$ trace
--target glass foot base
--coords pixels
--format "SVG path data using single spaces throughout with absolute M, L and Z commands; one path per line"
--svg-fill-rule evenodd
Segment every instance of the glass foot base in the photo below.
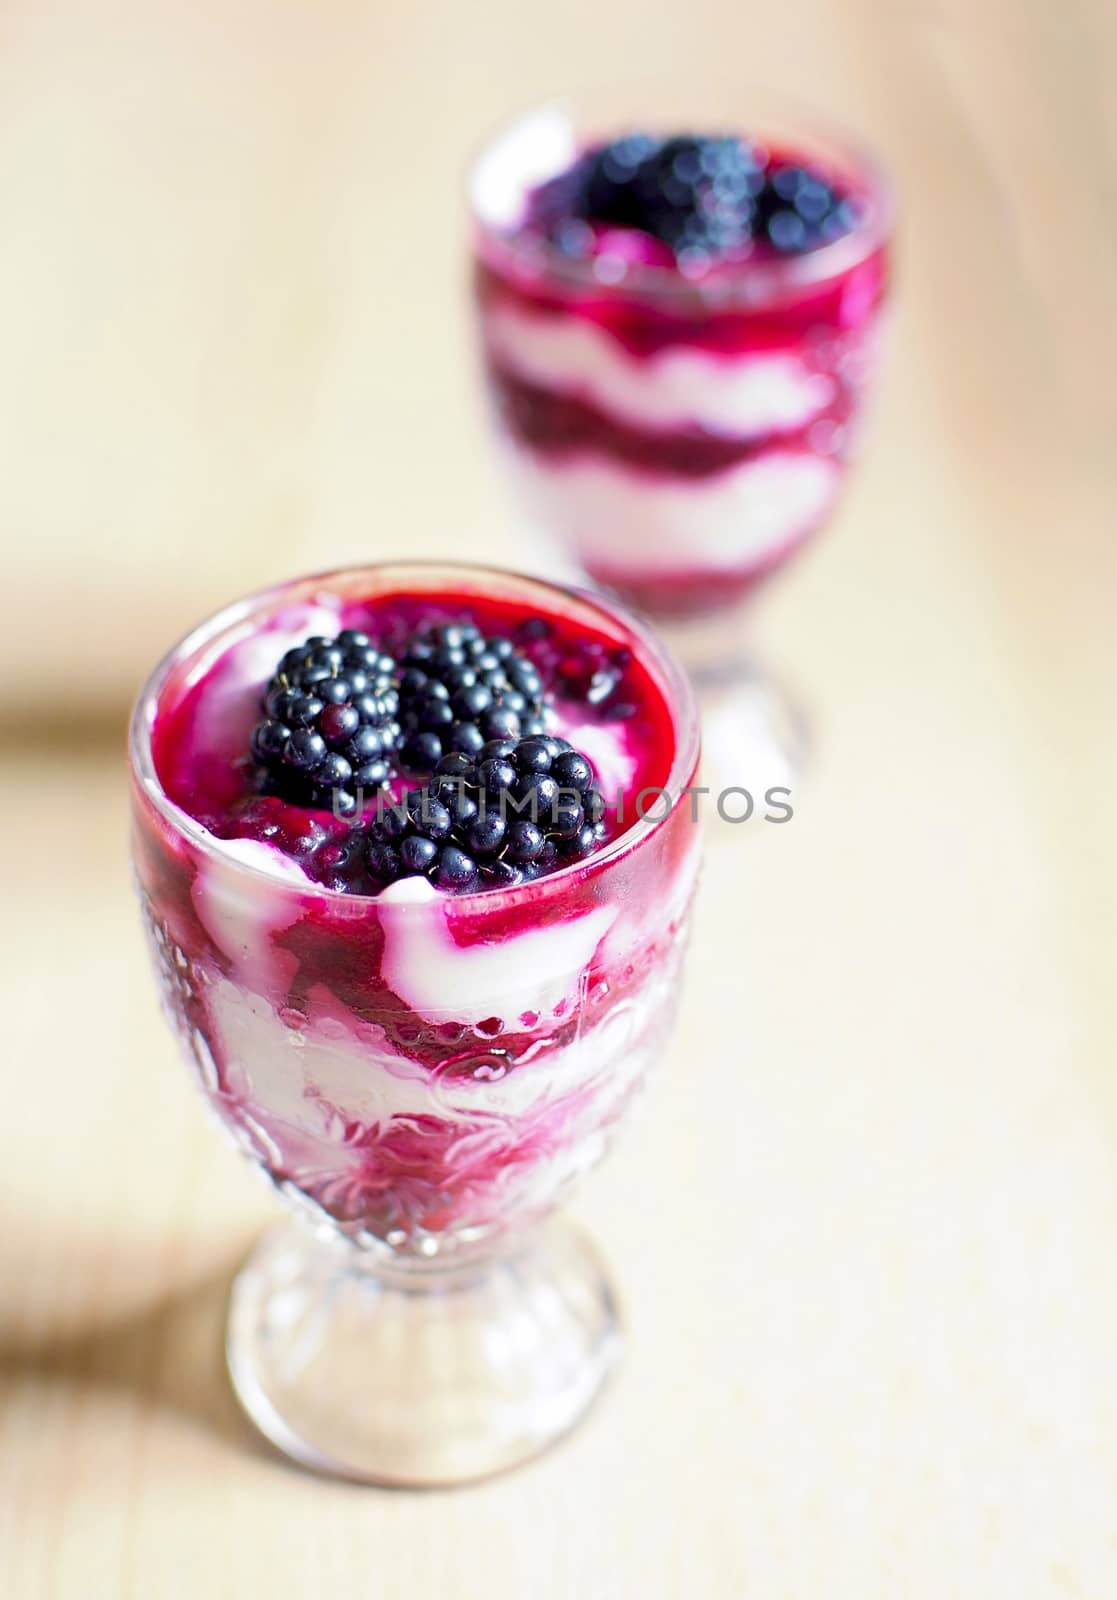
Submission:
M 810 747 L 805 715 L 777 680 L 751 662 L 743 661 L 719 669 L 707 668 L 692 673 L 702 712 L 703 746 L 701 782 L 712 790 L 704 800 L 712 831 L 741 832 L 739 821 L 757 822 L 793 797 Z M 774 801 L 765 800 L 772 790 L 781 791 Z
M 254 1425 L 282 1452 L 312 1469 L 353 1480 L 400 1486 L 450 1485 L 500 1472 L 530 1458 L 570 1429 L 594 1399 L 620 1351 L 619 1324 L 610 1284 L 594 1249 L 575 1227 L 558 1218 L 503 1257 L 467 1262 L 413 1260 L 385 1263 L 290 1223 L 265 1236 L 233 1284 L 227 1335 L 227 1359 L 235 1391 Z
M 803 711 L 775 674 L 753 654 L 742 638 L 744 623 L 738 611 L 731 610 L 705 618 L 662 623 L 662 631 L 691 676 L 702 712 L 702 782 L 711 792 L 701 800 L 710 840 L 757 831 L 740 828 L 740 821 L 756 821 L 775 808 L 767 805 L 764 797 L 771 788 L 795 790 L 809 752 L 808 723 Z

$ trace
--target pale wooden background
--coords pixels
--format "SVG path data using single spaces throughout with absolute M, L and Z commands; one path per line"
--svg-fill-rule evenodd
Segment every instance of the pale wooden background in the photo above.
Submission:
M 749 1600 L 1108 1600 L 1117 1590 L 1117 1132 L 1114 848 L 1114 454 L 1117 22 L 1109 5 L 1035 0 L 739 3 L 422 6 L 11 0 L 0 23 L 0 512 L 8 596 L 2 635 L 5 906 L 0 952 L 7 1092 L 0 1136 L 0 1593 L 7 1600 L 276 1600 L 742 1596 Z M 645 68 L 700 82 L 710 66 L 810 98 L 872 138 L 894 165 L 904 201 L 897 317 L 872 451 L 829 538 L 765 603 L 760 631 L 813 705 L 817 749 L 790 827 L 749 826 L 706 872 L 683 1022 L 657 1095 L 578 1206 L 616 1262 L 633 1332 L 622 1378 L 583 1432 L 519 1475 L 459 1494 L 378 1493 L 321 1483 L 267 1456 L 238 1418 L 221 1373 L 218 1336 L 229 1276 L 272 1204 L 209 1128 L 157 1014 L 126 878 L 118 708 L 153 655 L 213 602 L 298 566 L 423 550 L 522 560 L 484 443 L 463 309 L 459 169 L 479 133 L 509 110 L 571 82 Z M 106 735 L 66 729 L 75 702 Z

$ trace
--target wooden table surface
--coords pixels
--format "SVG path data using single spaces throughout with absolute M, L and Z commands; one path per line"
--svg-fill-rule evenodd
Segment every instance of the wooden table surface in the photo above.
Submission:
M 664 14 L 644 4 L 389 8 L 14 1 L 0 68 L 1 519 L 8 582 L 3 665 L 5 904 L 0 959 L 6 1092 L 0 1135 L 0 1588 L 2 1600 L 290 1600 L 744 1597 L 766 1600 L 1110 1600 L 1117 1591 L 1117 1181 L 1114 542 L 1115 205 L 1113 9 L 1055 0 L 793 0 L 779 7 L 696 0 Z M 631 1328 L 626 1366 L 590 1422 L 554 1452 L 509 1478 L 454 1493 L 379 1493 L 317 1480 L 268 1455 L 238 1416 L 223 1373 L 219 1340 L 229 1277 L 274 1204 L 213 1132 L 155 1008 L 125 856 L 120 703 L 152 656 L 212 603 L 293 567 L 422 550 L 524 561 L 481 429 L 464 307 L 457 174 L 476 136 L 509 110 L 578 79 L 646 67 L 700 83 L 712 63 L 816 101 L 875 141 L 895 169 L 904 206 L 893 339 L 870 453 L 832 530 L 762 605 L 757 633 L 811 706 L 815 746 L 788 827 L 749 824 L 710 848 L 680 1029 L 655 1096 L 575 1205 L 613 1259 Z M 58 695 L 66 682 L 90 710 L 88 728 L 68 731 Z

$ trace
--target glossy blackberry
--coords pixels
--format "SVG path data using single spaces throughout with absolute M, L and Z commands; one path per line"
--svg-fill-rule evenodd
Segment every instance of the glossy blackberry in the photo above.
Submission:
M 364 855 L 364 841 L 359 829 L 349 829 L 340 835 L 330 838 L 311 854 L 305 864 L 306 871 L 313 880 L 334 891 L 345 893 L 364 893 L 375 887 L 369 882 Z
M 488 739 L 505 736 L 517 737 L 544 731 L 543 682 L 537 667 L 506 638 L 485 636 L 477 626 L 468 622 L 429 627 L 412 638 L 404 651 L 399 679 L 399 719 L 403 730 L 398 759 L 402 770 L 413 777 L 431 774 L 444 754 L 455 752 L 475 758 Z
M 517 864 L 523 865 L 534 861 L 542 851 L 545 840 L 545 836 L 538 825 L 529 820 L 518 818 L 510 822 L 507 827 L 507 842 L 505 854 L 506 858 Z
M 856 223 L 856 207 L 817 172 L 797 164 L 770 160 L 765 152 L 738 138 L 682 136 L 662 139 L 636 133 L 587 152 L 567 173 L 543 186 L 537 197 L 537 216 L 559 247 L 579 254 L 593 246 L 592 225 L 641 230 L 671 248 L 682 270 L 700 274 L 715 258 L 746 253 L 754 239 L 761 238 L 780 254 L 797 254 L 847 234 Z
M 751 236 L 755 198 L 763 183 L 763 155 L 738 138 L 680 136 L 663 140 L 635 133 L 587 153 L 575 170 L 574 192 L 568 201 L 570 213 L 586 222 L 641 230 L 670 247 L 682 264 L 700 265 L 710 258 L 747 246 Z
M 487 742 L 477 762 L 455 751 L 441 757 L 427 784 L 411 792 L 401 806 L 383 806 L 366 831 L 365 866 L 381 886 L 408 875 L 425 875 L 441 887 L 456 892 L 515 886 L 592 853 L 605 834 L 605 801 L 593 783 L 593 769 L 587 758 L 563 739 L 548 735 Z
M 403 804 L 383 804 L 364 830 L 364 864 L 376 891 L 403 877 L 425 876 L 443 889 L 462 893 L 481 886 L 477 860 L 464 849 L 455 833 L 451 809 L 428 786 L 410 792 Z
M 332 807 L 343 815 L 357 809 L 359 792 L 378 789 L 392 777 L 400 734 L 398 690 L 395 683 L 396 662 L 360 630 L 345 629 L 334 638 L 314 636 L 285 653 L 263 696 L 264 719 L 254 729 L 250 748 L 263 776 L 265 788 L 305 806 Z
M 817 173 L 799 165 L 783 164 L 770 167 L 756 201 L 756 228 L 780 254 L 798 254 L 848 234 L 856 223 L 856 211 L 852 203 Z

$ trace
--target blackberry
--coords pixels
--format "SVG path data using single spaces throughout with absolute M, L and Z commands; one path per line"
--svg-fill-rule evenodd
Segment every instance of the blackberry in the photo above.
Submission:
M 358 790 L 380 789 L 393 774 L 400 733 L 399 693 L 395 683 L 396 663 L 359 630 L 345 629 L 334 638 L 314 636 L 286 652 L 263 693 L 264 719 L 253 729 L 251 752 L 262 772 L 265 788 L 299 804 L 334 808 L 343 815 L 356 810 Z
M 584 791 L 593 784 L 593 771 L 587 759 L 574 749 L 560 754 L 552 763 L 551 771 L 561 785 Z
M 439 846 L 435 841 L 421 834 L 410 834 L 402 842 L 399 849 L 401 866 L 408 874 L 418 874 L 425 873 L 435 865 L 439 857 Z
M 442 887 L 457 890 L 466 890 L 476 885 L 477 873 L 477 864 L 468 854 L 453 844 L 449 844 L 440 853 L 434 880 Z
M 568 209 L 581 221 L 644 231 L 671 248 L 681 264 L 700 268 L 712 258 L 747 246 L 751 238 L 755 198 L 763 184 L 763 155 L 738 138 L 681 136 L 664 140 L 634 133 L 586 154 L 575 170 L 574 195 L 568 198 Z
M 456 751 L 441 756 L 426 785 L 409 793 L 403 805 L 384 808 L 367 828 L 364 861 L 369 875 L 383 885 L 409 875 L 425 875 L 442 888 L 456 892 L 516 886 L 590 854 L 605 834 L 605 802 L 593 783 L 593 769 L 587 758 L 560 737 L 533 735 L 524 738 L 488 741 L 477 762 Z
M 482 861 L 480 869 L 484 887 L 498 889 L 516 887 L 525 880 L 523 872 L 510 861 L 501 857 L 490 861 Z
M 411 828 L 435 842 L 440 842 L 450 835 L 452 824 L 450 811 L 428 787 L 409 792 L 405 805 Z
M 483 812 L 475 804 L 475 815 L 464 827 L 464 841 L 474 856 L 484 858 L 497 855 L 505 845 L 508 824 L 498 809 L 486 807 Z
M 544 733 L 543 682 L 537 667 L 506 638 L 485 636 L 475 624 L 465 622 L 431 626 L 410 639 L 402 658 L 399 680 L 399 716 L 402 732 L 399 754 L 400 769 L 412 776 L 428 776 L 447 752 L 476 758 L 488 739 Z
M 850 232 L 856 221 L 855 206 L 813 169 L 787 162 L 769 163 L 767 155 L 740 138 L 685 135 L 664 139 L 636 133 L 587 152 L 567 173 L 543 186 L 537 197 L 537 217 L 560 248 L 580 254 L 593 245 L 591 224 L 641 230 L 671 248 L 682 270 L 700 274 L 716 258 L 745 251 L 756 237 L 764 238 L 780 255 L 810 250 Z
M 518 806 L 523 808 L 532 820 L 541 823 L 552 815 L 560 800 L 560 786 L 548 771 L 540 771 L 531 766 L 518 769 L 516 778 L 508 792 Z
M 525 819 L 515 819 L 507 828 L 508 836 L 506 850 L 507 858 L 516 863 L 521 864 L 532 862 L 541 854 L 545 840 L 542 831 L 537 824 Z
M 404 877 L 425 875 L 442 888 L 462 892 L 481 887 L 477 862 L 455 839 L 450 810 L 428 787 L 410 791 L 403 806 L 389 805 L 381 808 L 365 829 L 364 862 L 367 871 L 379 888 Z
M 782 254 L 798 254 L 832 241 L 850 232 L 857 220 L 854 205 L 817 173 L 800 165 L 782 164 L 770 168 L 756 200 L 756 226 L 775 250 Z
M 364 860 L 363 841 L 357 829 L 347 829 L 343 834 L 328 839 L 315 850 L 305 862 L 305 868 L 313 880 L 334 891 L 345 893 L 366 893 L 369 887 Z

